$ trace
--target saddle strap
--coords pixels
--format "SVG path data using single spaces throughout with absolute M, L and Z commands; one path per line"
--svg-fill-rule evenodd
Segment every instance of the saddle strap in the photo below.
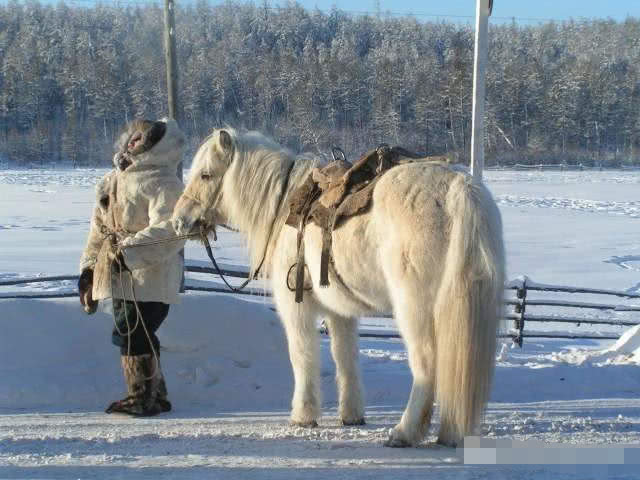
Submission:
M 333 230 L 332 225 L 326 225 L 322 227 L 322 246 L 320 264 L 320 287 L 329 287 L 328 271 L 328 267 L 332 249 L 332 232 Z M 335 218 L 335 211 L 332 217 Z
M 305 222 L 303 217 L 300 222 L 297 237 L 297 250 L 296 273 L 295 296 L 295 303 L 302 303 L 304 294 L 304 277 L 305 271 L 304 248 L 304 240 Z

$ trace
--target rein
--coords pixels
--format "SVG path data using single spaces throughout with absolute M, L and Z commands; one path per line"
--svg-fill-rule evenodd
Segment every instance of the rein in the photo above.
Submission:
M 134 244 L 118 246 L 119 249 L 124 250 L 132 248 L 163 244 L 169 243 L 181 240 L 185 240 L 194 239 L 199 237 L 202 235 L 199 233 L 197 234 L 191 234 L 179 235 L 173 236 L 169 238 L 142 242 Z
M 275 230 L 275 226 L 278 219 L 278 212 L 280 211 L 287 193 L 292 171 L 296 161 L 292 161 L 288 169 L 276 210 L 276 214 L 272 222 L 262 258 L 258 266 L 253 275 L 249 276 L 240 286 L 236 287 L 232 286 L 226 279 L 218 265 L 214 257 L 207 233 L 204 227 L 198 234 L 187 234 L 159 240 L 143 242 L 130 245 L 120 246 L 119 249 L 124 250 L 132 248 L 169 243 L 180 240 L 187 239 L 194 239 L 198 238 L 202 241 L 208 256 L 213 266 L 224 283 L 231 291 L 236 293 L 240 292 L 252 281 L 258 278 L 260 271 L 264 264 L 273 235 Z M 200 205 L 204 205 L 199 199 L 185 193 L 182 195 Z M 205 213 L 209 211 L 216 202 L 206 208 Z M 217 189 L 216 196 L 217 199 L 221 188 Z M 218 239 L 213 228 L 214 240 Z M 222 178 L 220 184 L 222 186 Z
M 257 279 L 260 271 L 265 261 L 267 254 L 274 232 L 279 212 L 286 196 L 292 170 L 295 165 L 295 161 L 292 161 L 288 169 L 276 210 L 276 214 L 272 222 L 262 258 L 258 266 L 253 275 L 248 277 L 239 287 L 234 287 L 229 284 L 218 265 L 213 255 L 212 249 L 207 236 L 203 231 L 200 235 L 206 250 L 207 254 L 218 274 L 226 285 L 231 291 L 236 293 L 240 292 L 253 280 Z M 198 199 L 193 199 L 197 202 L 200 203 Z M 191 199 L 193 197 L 186 197 Z
M 213 255 L 212 248 L 206 235 L 201 236 L 202 241 L 206 250 L 207 254 L 218 274 L 225 284 L 232 292 L 237 293 L 241 292 L 251 281 L 256 279 L 260 268 L 263 262 L 262 261 L 259 267 L 256 271 L 253 276 L 249 276 L 239 287 L 235 287 L 231 285 L 223 274 L 216 261 Z M 264 256 L 263 259 L 264 262 Z

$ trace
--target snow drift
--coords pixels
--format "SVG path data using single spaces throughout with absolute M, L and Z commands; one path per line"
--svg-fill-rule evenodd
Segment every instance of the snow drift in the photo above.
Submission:
M 624 355 L 628 355 L 630 360 L 640 363 L 640 325 L 638 325 L 629 329 L 624 333 L 621 336 L 607 351 L 618 353 Z
M 215 411 L 238 409 L 288 409 L 293 384 L 284 334 L 276 314 L 265 305 L 228 296 L 187 294 L 180 305 L 174 305 L 158 333 L 162 346 L 161 357 L 171 399 L 177 412 L 192 409 Z M 125 388 L 120 369 L 119 350 L 110 343 L 112 324 L 111 315 L 101 312 L 88 317 L 74 298 L 57 300 L 3 300 L 0 321 L 0 409 L 19 410 L 101 410 L 112 400 L 122 397 Z

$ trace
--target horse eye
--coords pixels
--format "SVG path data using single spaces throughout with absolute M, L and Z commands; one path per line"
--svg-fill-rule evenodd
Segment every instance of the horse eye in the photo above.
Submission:
M 211 175 L 207 174 L 201 174 L 201 179 L 207 181 L 211 179 Z

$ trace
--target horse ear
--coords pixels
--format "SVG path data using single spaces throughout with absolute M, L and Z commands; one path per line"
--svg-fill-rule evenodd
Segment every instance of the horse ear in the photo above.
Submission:
M 219 134 L 219 142 L 221 146 L 225 152 L 229 152 L 232 150 L 233 146 L 232 140 L 230 134 L 225 130 L 221 130 Z

